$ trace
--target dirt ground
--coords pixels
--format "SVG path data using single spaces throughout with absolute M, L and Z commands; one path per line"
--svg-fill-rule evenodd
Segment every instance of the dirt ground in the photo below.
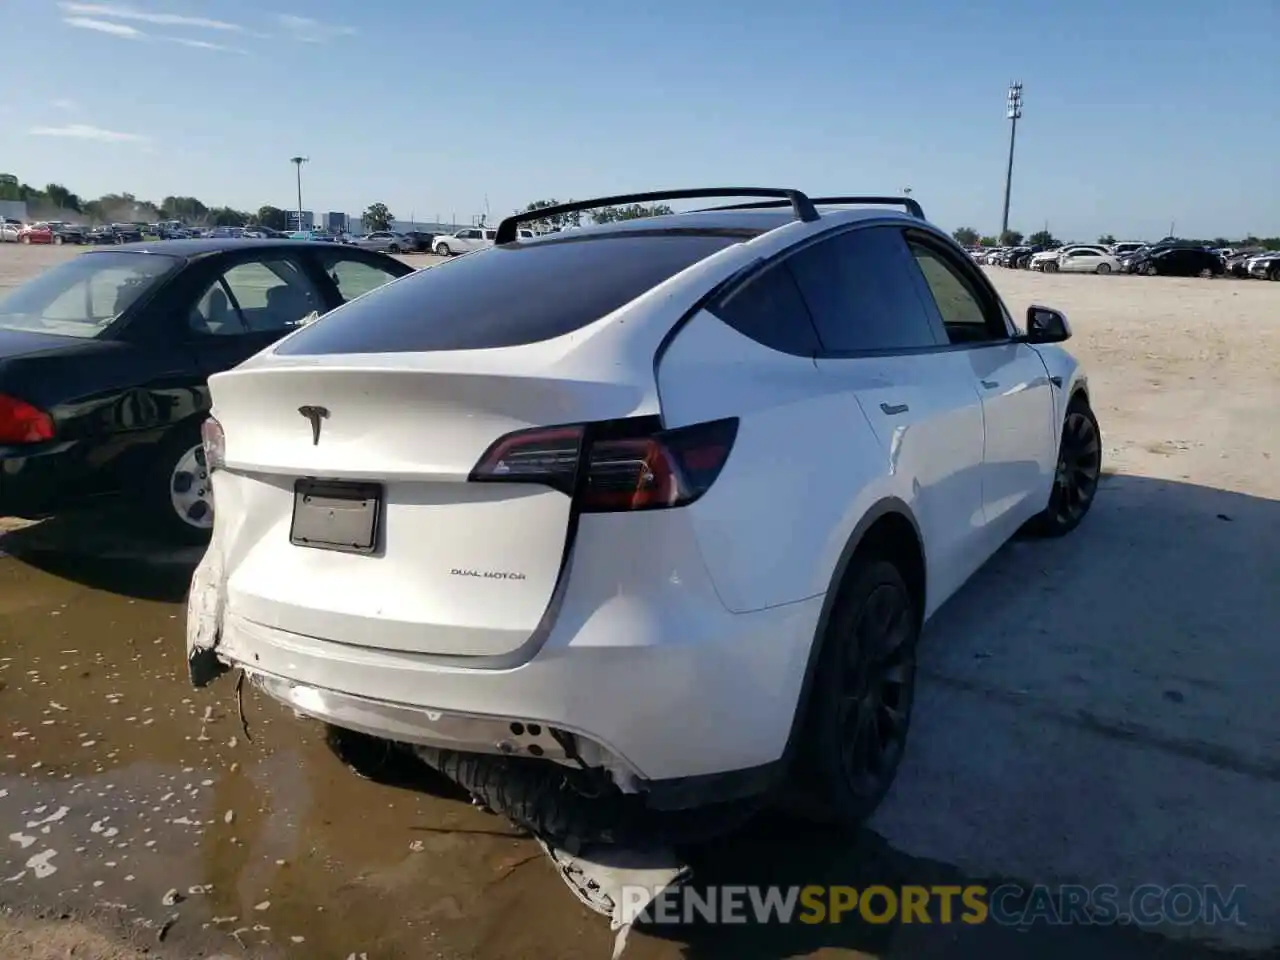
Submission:
M 890 958 L 1174 958 L 1207 956 L 1208 945 L 1280 957 L 1280 651 L 1280 426 L 1280 283 L 1050 275 L 992 269 L 989 273 L 1017 315 L 1033 302 L 1065 309 L 1077 333 L 1068 346 L 1088 365 L 1109 470 L 1092 516 L 1061 542 L 1012 542 L 930 622 L 909 755 L 891 796 L 860 839 L 844 843 L 771 815 L 732 839 L 692 854 L 699 884 L 924 884 L 1017 878 L 1026 883 L 1243 885 L 1245 924 L 1148 933 L 1129 927 L 806 926 L 655 927 L 633 933 L 625 956 L 637 960 L 872 956 Z M 158 549 L 109 519 L 68 517 L 30 526 L 0 520 L 0 839 L 0 957 L 128 957 L 119 945 L 161 956 L 512 960 L 535 956 L 604 960 L 613 944 L 606 922 L 577 905 L 533 843 L 415 770 L 362 762 L 378 779 L 359 778 L 326 747 L 323 730 L 246 691 L 244 730 L 229 682 L 196 692 L 184 680 L 181 602 L 196 555 Z M 0 246 L 0 289 L 75 251 Z

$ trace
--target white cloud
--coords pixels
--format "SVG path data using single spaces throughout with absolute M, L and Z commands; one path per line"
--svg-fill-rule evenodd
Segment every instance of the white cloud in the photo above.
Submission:
M 68 99 L 56 99 L 52 102 L 52 106 L 57 109 L 68 111 L 73 111 L 78 109 L 78 105 L 75 101 Z
M 70 124 L 59 127 L 37 127 L 28 131 L 30 135 L 67 138 L 105 142 L 126 142 L 143 143 L 148 142 L 150 138 L 142 135 L 108 130 L 84 124 Z
M 63 2 L 59 4 L 66 12 L 94 17 L 103 17 L 114 20 L 125 20 L 165 26 L 174 26 L 233 32 L 243 32 L 243 27 L 237 24 L 203 17 L 194 17 L 176 14 L 147 11 L 121 4 L 103 3 Z
M 83 17 L 66 17 L 63 21 L 73 27 L 95 31 L 118 37 L 132 39 L 140 39 L 146 36 L 141 31 L 124 24 L 119 24 L 101 20 Z
M 162 37 L 158 39 L 198 49 L 244 54 L 248 52 L 242 49 L 212 42 L 179 37 Z
M 322 43 L 338 37 L 355 35 L 357 31 L 353 27 L 324 23 L 308 17 L 280 13 L 276 18 L 277 23 L 295 40 L 308 43 Z

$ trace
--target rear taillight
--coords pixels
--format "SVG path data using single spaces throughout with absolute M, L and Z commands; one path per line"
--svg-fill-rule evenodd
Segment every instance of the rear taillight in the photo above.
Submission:
M 52 417 L 44 411 L 20 399 L 0 394 L 0 444 L 24 444 L 45 442 L 54 439 L 55 429 Z
M 223 430 L 219 422 L 212 417 L 208 417 L 201 426 L 201 432 L 206 471 L 211 472 L 224 466 L 225 458 L 225 438 Z
M 614 512 L 679 507 L 693 502 L 707 491 L 719 475 L 731 451 L 739 424 L 736 417 L 669 430 L 661 430 L 657 417 L 523 430 L 502 437 L 489 448 L 469 477 L 474 482 L 539 483 L 573 496 L 582 512 Z

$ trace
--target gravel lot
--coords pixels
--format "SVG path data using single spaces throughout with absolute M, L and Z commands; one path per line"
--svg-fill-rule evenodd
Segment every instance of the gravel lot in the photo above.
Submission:
M 1086 363 L 1105 440 L 1106 478 L 1093 514 L 1076 534 L 1056 543 L 1012 542 L 931 623 L 923 653 L 925 670 L 908 759 L 893 793 L 861 842 L 844 847 L 771 820 L 698 857 L 699 880 L 709 883 L 930 883 L 1002 876 L 1043 883 L 1245 885 L 1245 926 L 1163 931 L 1177 942 L 1123 928 L 1051 929 L 880 927 L 679 929 L 634 934 L 627 958 L 836 956 L 1030 958 L 1202 957 L 1188 936 L 1244 950 L 1280 949 L 1280 651 L 1280 387 L 1280 283 L 1051 275 L 997 269 L 988 271 L 1016 315 L 1033 302 L 1065 309 L 1077 334 L 1068 346 Z M 255 739 L 245 742 L 227 684 L 193 692 L 182 677 L 181 598 L 192 559 L 103 534 L 103 524 L 68 517 L 0 538 L 0 833 L 32 837 L 31 849 L 0 840 L 0 907 L 88 916 L 106 930 L 144 932 L 150 950 L 315 957 L 605 957 L 612 941 L 605 922 L 579 908 L 532 846 L 496 820 L 414 782 L 401 789 L 356 778 L 327 752 L 316 729 L 252 695 L 245 699 Z M 0 245 L 0 289 L 76 251 Z M 215 888 L 171 909 L 160 904 L 165 890 L 207 884 Z M 33 853 L 55 848 L 56 876 L 26 868 Z M 8 934 L 0 915 L 0 945 L 30 940 L 30 924 Z M 169 914 L 182 914 L 163 945 L 155 939 Z M 65 806 L 62 818 L 31 828 Z

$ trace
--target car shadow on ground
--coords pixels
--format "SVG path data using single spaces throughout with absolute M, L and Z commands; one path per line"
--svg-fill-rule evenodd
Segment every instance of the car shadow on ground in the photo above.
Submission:
M 145 522 L 124 508 L 113 505 L 56 516 L 0 534 L 0 555 L 7 554 L 30 566 L 66 580 L 134 599 L 168 602 L 182 602 L 189 587 L 191 576 L 203 553 L 203 547 L 173 546 L 147 534 Z

